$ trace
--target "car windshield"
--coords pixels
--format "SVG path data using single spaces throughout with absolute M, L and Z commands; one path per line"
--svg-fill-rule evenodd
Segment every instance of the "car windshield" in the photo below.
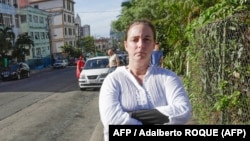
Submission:
M 58 60 L 54 63 L 62 63 L 64 61 L 60 60 Z
M 98 59 L 88 60 L 84 66 L 83 70 L 84 68 L 85 70 L 88 69 L 95 69 L 102 68 L 106 68 L 108 64 L 108 58 L 106 59 Z

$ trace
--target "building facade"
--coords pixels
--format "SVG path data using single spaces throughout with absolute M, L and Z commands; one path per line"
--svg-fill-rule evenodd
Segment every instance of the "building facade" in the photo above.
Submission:
M 18 1 L 16 0 L 0 0 L 0 28 L 11 27 L 13 32 L 14 32 L 16 37 L 18 36 L 20 28 L 20 24 L 19 26 L 20 21 L 18 13 Z
M 29 59 L 46 57 L 50 57 L 51 53 L 50 43 L 49 36 L 48 17 L 49 13 L 46 11 L 42 10 L 29 6 L 25 6 L 20 8 L 20 13 L 19 13 L 21 18 L 20 29 L 20 34 L 28 33 L 29 37 L 30 36 L 34 43 L 34 46 L 31 48 L 30 53 L 29 55 L 26 55 L 26 60 Z
M 33 7 L 44 10 L 48 12 L 49 12 L 49 23 L 50 31 L 51 47 L 52 47 L 51 51 L 55 59 L 64 57 L 64 52 L 63 54 L 62 46 L 66 45 L 72 45 L 74 48 L 76 45 L 76 38 L 75 23 L 74 10 L 74 6 L 75 2 L 72 0 L 30 0 L 30 5 Z
M 91 36 L 90 27 L 90 25 L 84 25 L 80 28 L 82 28 L 82 37 L 84 37 Z

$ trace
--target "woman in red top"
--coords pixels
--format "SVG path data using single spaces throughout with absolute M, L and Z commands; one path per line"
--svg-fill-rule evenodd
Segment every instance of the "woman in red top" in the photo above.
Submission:
M 84 67 L 85 63 L 82 56 L 80 56 L 77 62 L 76 71 L 76 77 L 79 78 L 80 76 L 80 72 L 81 74 L 82 67 Z

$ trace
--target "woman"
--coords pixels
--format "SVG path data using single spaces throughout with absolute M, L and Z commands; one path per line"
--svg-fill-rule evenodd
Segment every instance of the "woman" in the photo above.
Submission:
M 99 104 L 99 108 L 101 120 L 104 126 L 104 137 L 105 141 L 108 141 L 108 137 L 109 133 L 108 128 L 110 124 L 115 125 L 119 125 L 132 124 L 136 125 L 153 124 L 184 124 L 189 120 L 191 113 L 191 105 L 188 97 L 180 79 L 173 71 L 150 65 L 150 58 L 155 45 L 156 35 L 155 27 L 148 20 L 138 20 L 131 24 L 127 30 L 124 45 L 129 57 L 129 65 L 117 67 L 115 71 L 108 75 L 105 79 L 100 90 Z
M 76 76 L 78 80 L 80 76 L 80 74 L 81 73 L 83 66 L 84 68 L 85 63 L 82 56 L 80 56 L 77 62 L 76 67 Z

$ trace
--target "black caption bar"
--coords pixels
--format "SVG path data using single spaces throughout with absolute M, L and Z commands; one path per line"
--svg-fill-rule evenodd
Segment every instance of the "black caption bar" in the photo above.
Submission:
M 203 141 L 211 141 L 212 139 L 221 140 L 237 139 L 237 141 L 243 141 L 250 140 L 250 125 L 110 125 L 109 128 L 109 141 L 116 141 L 119 139 L 138 139 L 145 138 L 150 139 L 148 138 L 154 139 L 161 140 L 182 138 Z

